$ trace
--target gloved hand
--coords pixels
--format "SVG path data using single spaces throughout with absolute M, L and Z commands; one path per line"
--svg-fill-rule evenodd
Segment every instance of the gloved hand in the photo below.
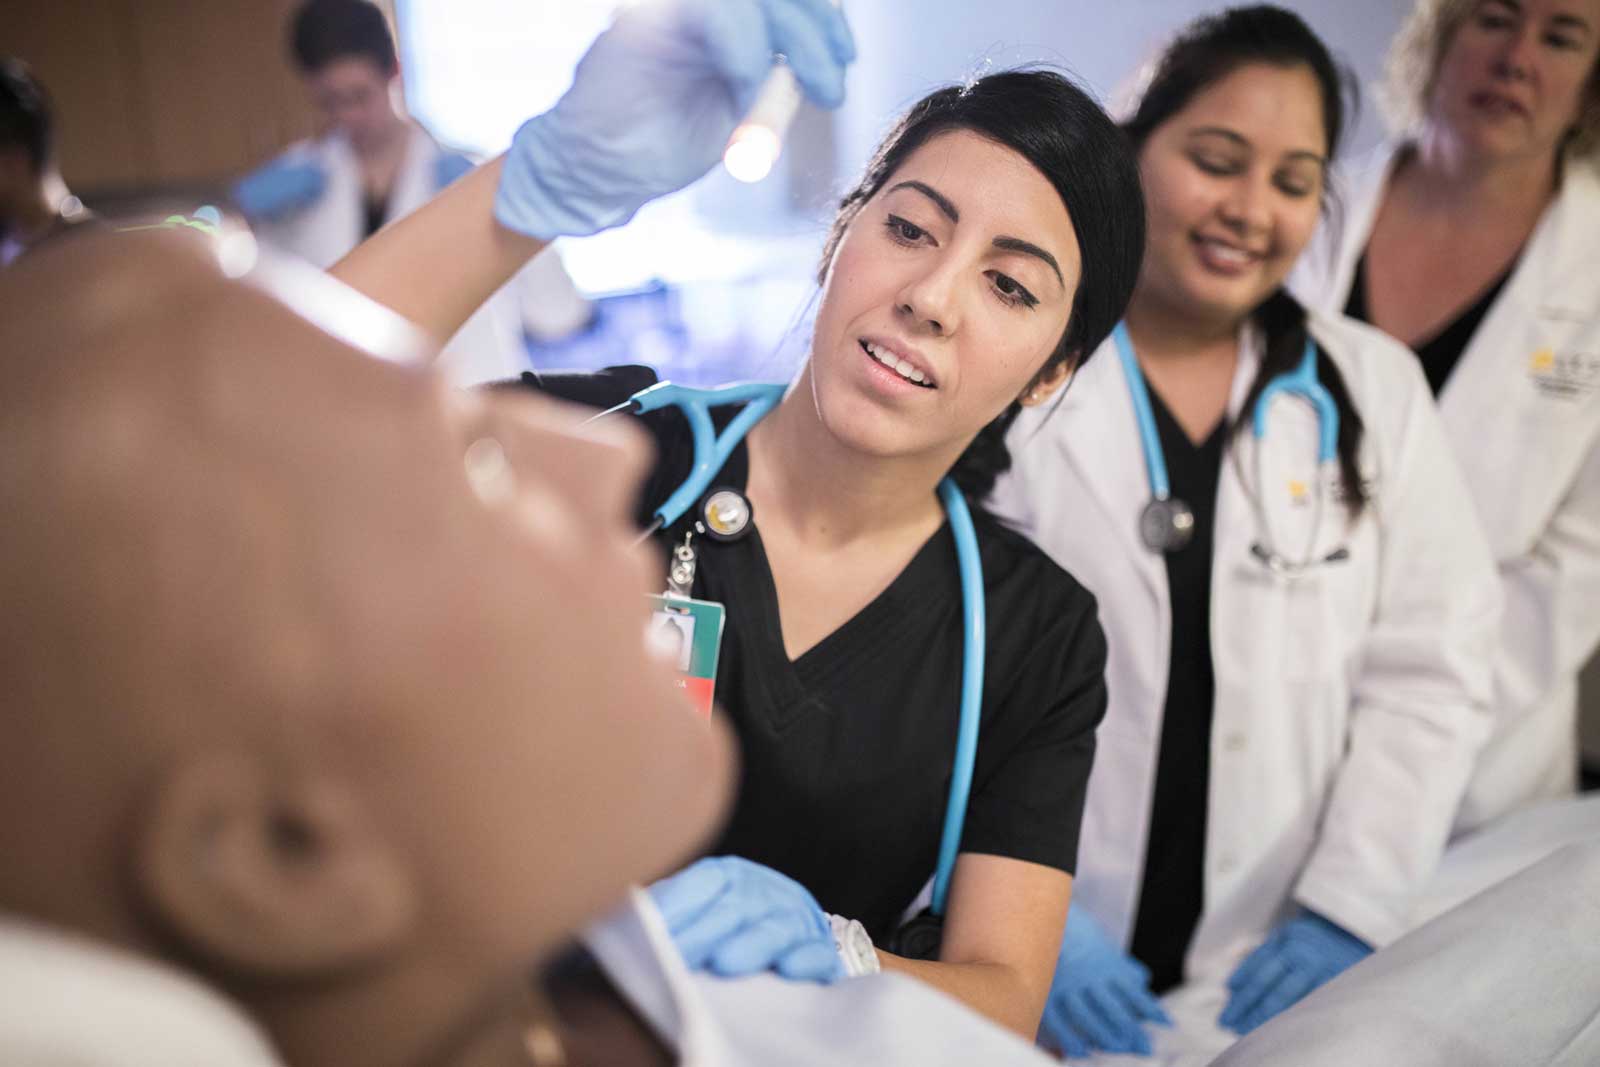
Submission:
M 836 950 L 828 917 L 805 888 L 780 872 L 735 856 L 706 858 L 651 886 L 649 890 L 689 968 L 732 978 L 770 970 L 790 979 L 830 983 L 844 976 L 844 965 Z
M 518 130 L 504 164 L 495 207 L 496 218 L 510 229 L 541 238 L 587 235 L 624 223 L 647 201 L 684 187 L 702 176 L 720 159 L 729 137 L 752 105 L 778 53 L 783 53 L 804 94 L 822 107 L 837 107 L 843 100 L 844 69 L 856 54 L 844 16 L 827 0 L 654 0 L 623 10 L 578 63 L 572 86 L 551 110 L 529 120 Z
M 1094 1050 L 1149 1055 L 1153 1049 L 1142 1025 L 1145 1021 L 1171 1026 L 1171 1020 L 1149 989 L 1149 970 L 1109 940 L 1093 917 L 1079 904 L 1070 908 L 1055 975 L 1041 1024 L 1041 1035 L 1045 1043 L 1072 1057 L 1089 1056 Z
M 436 157 L 434 169 L 434 182 L 436 190 L 441 190 L 475 168 L 476 164 L 468 157 L 457 152 L 445 151 Z
M 1227 981 L 1231 996 L 1217 1023 L 1244 1035 L 1374 951 L 1366 943 L 1315 912 L 1303 911 L 1281 925 L 1241 963 Z
M 321 197 L 326 186 L 326 176 L 320 166 L 309 161 L 280 158 L 272 161 L 240 180 L 232 191 L 233 199 L 245 215 L 252 219 L 277 220 L 310 205 Z

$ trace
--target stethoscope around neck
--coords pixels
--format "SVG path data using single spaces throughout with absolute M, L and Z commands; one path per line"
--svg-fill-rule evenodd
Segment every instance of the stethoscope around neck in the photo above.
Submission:
M 1316 346 L 1308 335 L 1301 358 L 1294 368 L 1274 377 L 1263 389 L 1251 412 L 1251 432 L 1253 439 L 1254 491 L 1249 493 L 1258 533 L 1250 555 L 1275 574 L 1294 578 L 1319 565 L 1348 560 L 1348 547 L 1341 545 L 1319 557 L 1314 550 L 1326 508 L 1327 486 L 1336 474 L 1339 416 L 1336 403 L 1316 375 Z M 1266 501 L 1268 494 L 1262 466 L 1271 404 L 1286 395 L 1298 398 L 1311 405 L 1318 427 L 1316 491 L 1312 494 L 1313 514 L 1305 550 L 1294 557 L 1279 549 Z M 1119 322 L 1112 332 L 1121 366 L 1133 404 L 1152 497 L 1139 516 L 1140 539 L 1149 550 L 1163 554 L 1180 551 L 1194 536 L 1195 518 L 1192 509 L 1172 493 L 1147 386 L 1125 323 Z
M 594 417 L 625 411 L 639 415 L 672 407 L 680 409 L 689 424 L 694 448 L 690 473 L 657 509 L 643 537 L 673 527 L 698 501 L 700 509 L 693 524 L 695 531 L 728 541 L 744 535 L 753 520 L 751 507 L 734 489 L 707 491 L 739 442 L 782 398 L 788 386 L 774 383 L 743 383 L 711 388 L 686 387 L 663 381 L 633 394 L 627 401 Z M 963 495 L 952 479 L 946 476 L 936 488 L 954 537 L 962 597 L 963 665 L 956 749 L 932 889 L 931 912 L 943 916 L 961 839 L 974 772 L 980 720 L 986 649 L 986 606 L 980 556 L 971 515 Z M 694 572 L 693 554 L 688 552 L 688 581 L 681 583 L 673 572 L 684 562 L 683 546 L 674 546 L 668 584 L 687 590 Z M 718 435 L 709 409 L 739 403 L 746 405 Z

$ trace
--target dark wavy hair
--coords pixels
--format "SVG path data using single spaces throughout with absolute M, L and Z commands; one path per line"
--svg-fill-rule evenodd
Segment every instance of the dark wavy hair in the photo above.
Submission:
M 1359 105 L 1355 78 L 1334 59 L 1323 42 L 1298 15 L 1272 4 L 1230 8 L 1190 23 L 1161 54 L 1132 114 L 1121 127 L 1138 151 L 1151 134 L 1201 92 L 1246 64 L 1263 64 L 1309 70 L 1319 86 L 1327 161 L 1335 159 L 1345 130 L 1347 99 L 1352 112 Z M 1296 367 L 1308 338 L 1305 309 L 1281 286 L 1251 314 L 1266 341 L 1264 357 L 1241 410 L 1249 412 L 1271 379 Z M 1364 425 L 1336 365 L 1319 349 L 1317 377 L 1333 398 L 1339 413 L 1338 453 L 1344 494 L 1353 517 L 1367 504 L 1357 461 Z M 1338 208 L 1330 199 L 1324 183 L 1324 212 Z M 1231 432 L 1240 433 L 1249 420 L 1239 419 Z
M 821 283 L 847 228 L 910 155 L 938 134 L 965 129 L 1009 148 L 1028 160 L 1056 189 L 1070 217 L 1081 256 L 1081 272 L 1064 333 L 1037 375 L 1066 362 L 1082 364 L 1096 349 L 1123 315 L 1137 279 L 1144 245 L 1145 215 L 1137 165 L 1125 139 L 1100 106 L 1064 75 L 1047 69 L 1024 69 L 991 74 L 964 85 L 943 87 L 920 100 L 892 127 L 872 157 L 858 183 L 842 199 L 824 248 L 818 279 Z M 1021 408 L 1014 401 L 976 436 L 949 473 L 971 501 L 980 502 L 1011 463 L 1004 436 Z
M 10 57 L 0 57 L 0 146 L 18 146 L 25 152 L 35 175 L 42 175 L 54 160 L 54 121 L 49 95 L 22 60 Z
M 385 75 L 391 75 L 399 69 L 394 39 L 383 12 L 369 0 L 306 0 L 298 9 L 291 23 L 290 50 L 296 64 L 304 74 L 316 74 L 337 60 L 351 57 L 368 59 Z

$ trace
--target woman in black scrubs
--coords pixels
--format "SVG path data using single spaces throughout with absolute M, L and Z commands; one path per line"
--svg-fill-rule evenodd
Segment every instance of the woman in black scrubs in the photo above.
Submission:
M 839 973 L 829 921 L 818 907 L 860 922 L 876 944 L 886 943 L 934 869 L 955 744 L 962 674 L 962 596 L 953 537 L 935 488 L 948 474 L 975 503 L 1009 462 L 1002 436 L 1018 411 L 1052 396 L 1119 318 L 1137 275 L 1144 221 L 1136 171 L 1115 127 L 1084 93 L 1052 72 L 1005 72 L 931 94 L 895 126 L 843 203 L 824 250 L 819 308 L 809 357 L 783 399 L 734 451 L 715 482 L 741 490 L 754 509 L 753 530 L 727 544 L 701 538 L 692 596 L 721 603 L 728 611 L 715 697 L 740 738 L 744 768 L 733 815 L 713 858 L 658 887 L 658 899 L 690 964 L 732 974 L 770 968 L 791 976 L 830 979 Z M 1031 1038 L 1037 1025 L 1071 891 L 1078 821 L 1104 699 L 1104 645 L 1090 595 L 1038 550 L 979 511 L 974 517 L 987 603 L 986 663 L 977 765 L 936 961 L 867 952 L 885 967 L 918 975 Z M 520 138 L 508 156 L 460 182 L 412 219 L 381 234 L 334 272 L 442 334 L 517 261 L 543 245 L 486 220 L 499 181 L 498 218 L 517 225 L 520 191 L 573 181 L 589 143 L 550 165 L 548 141 Z M 597 81 L 639 60 L 638 12 L 627 11 L 590 52 L 555 116 L 593 115 Z M 670 410 L 643 418 L 659 454 L 639 498 L 641 525 L 688 473 L 692 445 L 684 419 Z M 527 377 L 527 385 L 599 407 L 612 406 L 656 380 L 647 368 L 619 368 L 590 377 Z M 410 273 L 443 249 L 459 285 L 419 285 Z M 660 548 L 682 543 L 690 517 L 658 535 Z M 737 115 L 704 142 L 718 153 Z M 703 35 L 683 34 L 676 47 L 703 48 Z M 692 181 L 716 155 L 681 169 Z M 671 82 L 676 66 L 652 75 Z

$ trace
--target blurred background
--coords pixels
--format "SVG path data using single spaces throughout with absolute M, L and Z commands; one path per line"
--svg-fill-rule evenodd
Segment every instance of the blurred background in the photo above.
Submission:
M 1213 6 L 1201 0 L 1137 0 L 1131 3 L 1019 0 L 858 0 L 847 5 L 863 59 L 852 68 L 845 107 L 832 115 L 803 109 L 776 169 L 760 184 L 740 184 L 719 169 L 692 189 L 647 208 L 630 227 L 590 239 L 561 242 L 560 255 L 578 289 L 598 301 L 592 328 L 560 343 L 534 343 L 529 358 L 540 366 L 586 366 L 632 360 L 667 366 L 678 378 L 703 380 L 783 374 L 803 352 L 812 277 L 828 210 L 895 113 L 937 84 L 1020 63 L 1045 62 L 1066 69 L 1108 103 L 1172 29 Z M 295 140 L 317 133 L 318 120 L 288 56 L 287 27 L 296 0 L 0 0 L 7 32 L 1 50 L 25 59 L 56 99 L 60 163 L 67 183 L 91 208 L 111 212 L 224 200 L 230 183 Z M 576 61 L 610 18 L 619 0 L 379 0 L 397 35 L 406 107 L 443 143 L 485 157 L 504 149 L 520 120 L 551 105 L 566 88 Z M 1405 5 L 1397 0 L 1324 0 L 1290 5 L 1302 13 L 1369 86 Z M 1356 152 L 1375 143 L 1382 125 L 1369 101 L 1352 144 Z M 619 350 L 612 337 L 631 334 L 635 351 Z
M 1111 108 L 1144 61 L 1176 27 L 1217 5 L 1206 0 L 846 0 L 861 57 L 850 73 L 847 103 L 835 114 L 802 109 L 772 175 L 757 184 L 740 184 L 720 169 L 681 194 L 651 205 L 623 230 L 557 245 L 567 272 L 594 310 L 582 327 L 562 338 L 525 338 L 527 363 L 542 370 L 643 361 L 685 382 L 783 377 L 804 353 L 818 251 L 830 208 L 896 112 L 936 85 L 1020 63 L 1044 62 L 1068 70 Z M 293 142 L 319 133 L 319 117 L 288 55 L 287 24 L 296 0 L 0 0 L 0 52 L 22 58 L 54 98 L 59 163 L 66 182 L 90 209 L 106 213 L 185 210 L 206 202 L 226 204 L 233 182 Z M 443 143 L 484 158 L 503 150 L 520 120 L 551 105 L 566 88 L 576 62 L 619 4 L 613 0 L 379 0 L 398 43 L 405 108 Z M 1401 0 L 1290 1 L 1354 71 L 1364 93 L 1360 121 L 1349 143 L 1352 157 L 1375 145 L 1383 129 L 1374 91 L 1385 50 L 1408 4 Z M 1600 766 L 1600 669 L 1592 664 L 1586 677 L 1585 750 L 1590 767 Z

